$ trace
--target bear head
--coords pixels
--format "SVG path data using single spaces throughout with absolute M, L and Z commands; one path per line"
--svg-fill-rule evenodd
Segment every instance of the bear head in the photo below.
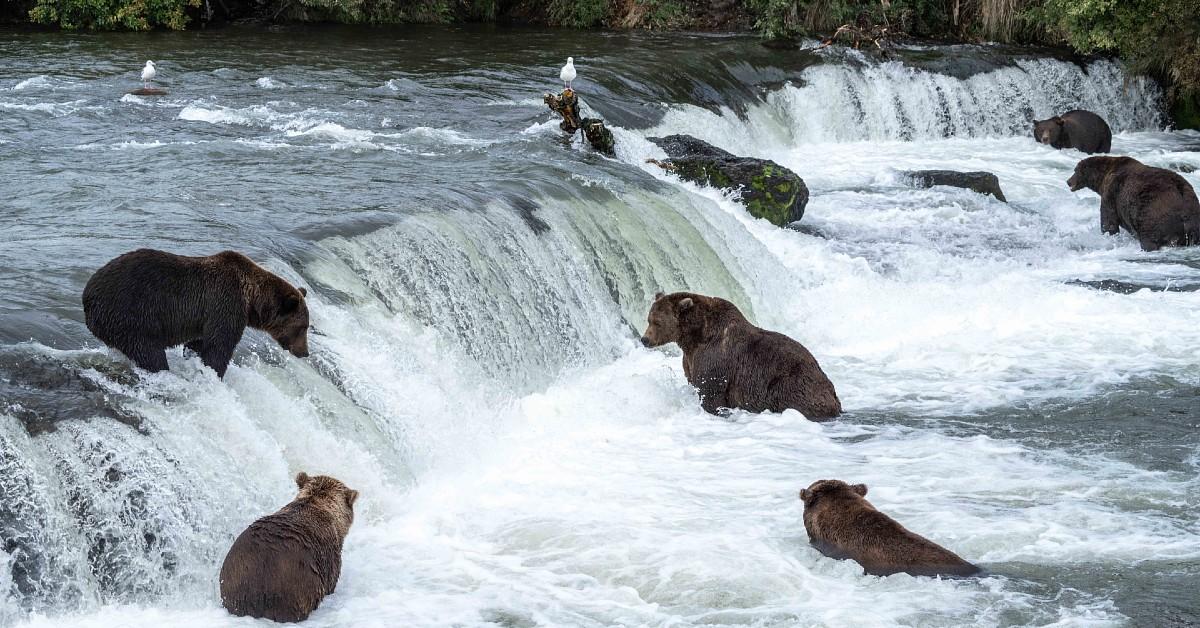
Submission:
M 309 315 L 306 304 L 307 291 L 303 288 L 296 288 L 285 282 L 281 282 L 273 294 L 264 295 L 265 303 L 261 304 L 258 314 L 262 329 L 268 333 L 281 347 L 299 358 L 307 357 L 309 353 L 307 342 L 309 323 Z
M 673 342 L 678 342 L 682 335 L 683 326 L 690 313 L 696 306 L 696 300 L 694 295 L 682 292 L 665 295 L 660 292 L 655 295 L 655 299 L 648 316 L 648 326 L 641 340 L 642 344 L 647 347 L 656 347 Z
M 1132 158 L 1124 157 L 1095 156 L 1084 159 L 1077 163 L 1073 175 L 1066 181 L 1071 191 L 1077 191 L 1086 187 L 1100 194 L 1104 180 L 1114 169 L 1130 163 L 1137 163 Z
M 299 492 L 295 501 L 303 501 L 328 513 L 334 520 L 343 536 L 347 533 L 354 517 L 353 507 L 359 495 L 358 491 L 350 489 L 342 482 L 330 476 L 310 476 L 304 472 L 299 472 L 295 479 Z
M 812 506 L 821 496 L 850 496 L 865 497 L 868 491 L 866 484 L 858 484 L 852 485 L 840 480 L 820 480 L 815 482 L 808 487 L 800 491 L 799 496 L 806 508 Z
M 1064 132 L 1064 120 L 1060 117 L 1056 116 L 1047 120 L 1039 121 L 1034 120 L 1033 133 L 1036 141 L 1048 145 L 1052 145 L 1056 143 Z

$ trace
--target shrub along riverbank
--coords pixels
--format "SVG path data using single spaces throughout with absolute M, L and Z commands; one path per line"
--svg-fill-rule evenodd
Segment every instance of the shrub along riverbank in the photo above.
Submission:
M 758 30 L 765 39 L 777 42 L 801 35 L 827 37 L 844 25 L 893 37 L 913 37 L 960 42 L 985 41 L 1066 45 L 1081 53 L 1117 55 L 1134 72 L 1148 74 L 1165 84 L 1177 126 L 1200 129 L 1200 3 L 1196 0 L 5 0 L 0 3 L 0 21 L 30 23 L 65 29 L 126 30 L 179 29 L 244 20 L 370 24 L 479 22 L 527 23 L 580 28 L 594 27 L 699 30 Z

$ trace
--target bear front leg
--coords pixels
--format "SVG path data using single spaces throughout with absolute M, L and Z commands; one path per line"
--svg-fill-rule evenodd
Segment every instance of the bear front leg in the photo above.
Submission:
M 188 350 L 197 355 L 202 355 L 204 346 L 202 337 L 191 341 L 184 344 L 184 347 Z
M 1119 233 L 1119 217 L 1114 204 L 1102 198 L 1100 207 L 1101 217 L 1101 227 L 1102 233 L 1109 235 L 1115 235 Z
M 145 346 L 136 346 L 127 351 L 122 351 L 139 367 L 150 372 L 157 372 L 169 370 L 169 367 L 164 349 L 160 347 L 158 348 L 153 348 Z
M 235 325 L 227 323 L 212 325 L 205 325 L 205 335 L 200 339 L 188 344 L 200 343 L 202 349 L 199 353 L 203 363 L 213 369 L 217 374 L 219 378 L 223 378 L 236 347 L 244 330 L 244 325 Z
M 702 382 L 697 385 L 702 407 L 708 413 L 720 416 L 727 416 L 730 412 L 730 405 L 726 389 L 726 382 L 722 379 L 710 379 Z

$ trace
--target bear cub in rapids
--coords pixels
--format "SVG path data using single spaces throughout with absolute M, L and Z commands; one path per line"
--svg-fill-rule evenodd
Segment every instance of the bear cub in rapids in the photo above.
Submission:
M 819 480 L 798 494 L 804 505 L 803 520 L 812 545 L 824 555 L 837 559 L 851 558 L 863 566 L 867 575 L 885 576 L 903 572 L 915 576 L 968 576 L 978 574 L 980 569 L 948 550 L 908 530 L 890 517 L 878 511 L 865 498 L 867 487 L 863 484 L 850 485 L 840 480 Z
M 1200 244 L 1200 203 L 1192 186 L 1180 175 L 1169 170 L 1147 166 L 1130 157 L 1090 157 L 1079 162 L 1067 182 L 1072 192 L 1087 187 L 1101 195 L 1101 229 L 1104 234 L 1116 235 L 1121 227 L 1135 235 L 1144 251 L 1154 251 L 1164 246 L 1183 246 Z
M 657 294 L 648 317 L 648 327 L 642 339 L 643 346 L 656 347 L 675 341 L 683 351 L 683 368 L 689 383 L 698 389 L 703 409 L 715 415 L 723 408 L 741 408 L 751 412 L 797 410 L 813 421 L 837 417 L 842 410 L 835 388 L 814 357 L 803 345 L 783 334 L 758 328 L 749 322 L 733 304 L 723 299 L 684 292 Z
M 269 619 L 279 622 L 298 622 L 307 618 L 319 605 L 324 597 L 334 592 L 340 575 L 343 542 L 353 521 L 353 507 L 359 494 L 331 476 L 311 476 L 301 471 L 295 478 L 300 492 L 293 501 L 275 513 L 258 519 L 236 539 L 225 559 L 220 572 L 220 593 L 224 607 L 233 615 Z
M 1073 148 L 1088 154 L 1110 152 L 1112 135 L 1110 128 L 1100 115 L 1084 110 L 1074 110 L 1044 121 L 1034 121 L 1034 137 L 1038 142 L 1050 145 L 1057 149 Z
M 265 331 L 285 349 L 300 358 L 308 356 L 307 337 L 309 318 L 305 300 L 307 292 L 261 267 L 241 253 L 228 251 L 205 257 L 188 257 L 150 249 L 141 249 L 118 256 L 96 271 L 87 283 L 82 298 L 87 328 L 102 342 L 121 351 L 142 369 L 153 372 L 168 370 L 165 348 L 183 344 L 197 355 L 222 378 L 246 326 Z

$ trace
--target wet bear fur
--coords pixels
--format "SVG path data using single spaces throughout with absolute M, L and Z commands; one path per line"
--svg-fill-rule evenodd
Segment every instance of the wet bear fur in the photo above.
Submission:
M 164 349 L 183 344 L 223 377 L 246 326 L 268 332 L 284 349 L 301 358 L 308 355 L 307 337 L 309 318 L 305 300 L 307 292 L 261 267 L 240 253 L 228 251 L 205 257 L 188 257 L 150 249 L 141 249 L 118 256 L 94 273 L 87 283 L 82 298 L 87 328 L 101 341 L 127 355 L 137 366 L 152 372 L 169 369 Z
M 908 530 L 890 517 L 876 510 L 865 498 L 867 487 L 863 484 L 850 485 L 840 480 L 819 480 L 799 493 L 804 506 L 803 521 L 812 545 L 824 555 L 837 559 L 851 559 L 862 565 L 866 574 L 880 576 L 904 573 L 916 576 L 970 576 L 980 572 L 979 568 L 933 542 Z
M 758 328 L 749 322 L 733 304 L 723 299 L 684 292 L 658 294 L 650 310 L 647 330 L 641 341 L 648 348 L 674 342 L 683 350 L 683 368 L 688 381 L 698 389 L 703 407 L 708 413 L 719 414 L 723 409 L 738 408 L 752 412 L 798 410 L 811 420 L 830 419 L 841 414 L 841 404 L 834 387 L 813 356 L 803 345 L 783 334 Z
M 1200 203 L 1192 186 L 1180 175 L 1169 170 L 1147 166 L 1129 157 L 1090 157 L 1079 162 L 1067 183 L 1072 191 L 1088 188 L 1100 194 L 1101 231 L 1106 234 L 1116 235 L 1122 227 L 1137 238 L 1143 250 L 1154 251 L 1164 246 L 1184 246 L 1200 244 Z
M 302 472 L 295 479 L 300 492 L 293 501 L 275 513 L 258 519 L 237 537 L 225 559 L 220 572 L 220 592 L 223 605 L 233 615 L 269 619 L 279 622 L 298 622 L 307 618 L 319 605 L 325 596 L 334 593 L 340 574 L 343 542 L 353 521 L 353 507 L 359 494 L 331 476 L 310 476 Z
M 1042 121 L 1034 121 L 1034 137 L 1038 142 L 1050 145 L 1057 149 L 1073 148 L 1088 154 L 1110 152 L 1112 135 L 1110 127 L 1098 114 L 1084 110 L 1074 110 Z

